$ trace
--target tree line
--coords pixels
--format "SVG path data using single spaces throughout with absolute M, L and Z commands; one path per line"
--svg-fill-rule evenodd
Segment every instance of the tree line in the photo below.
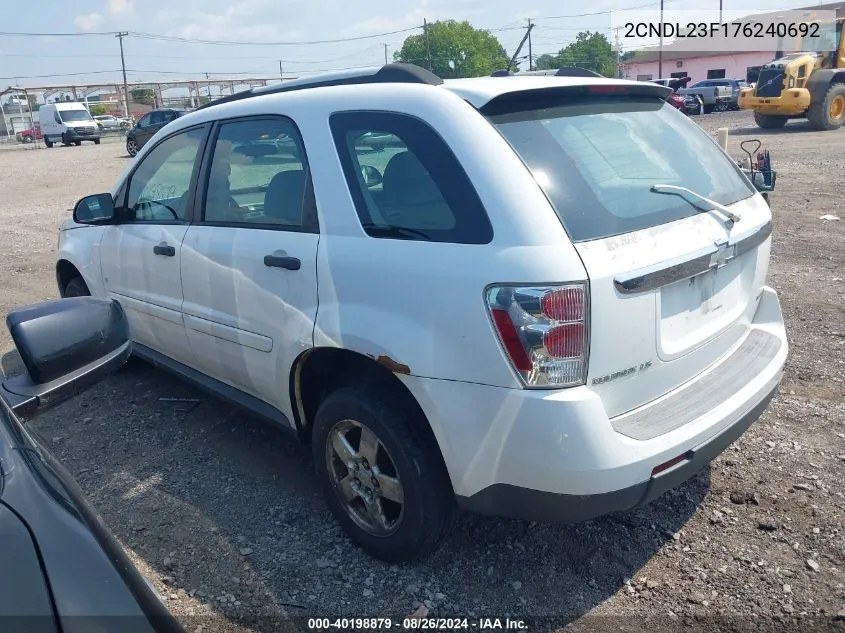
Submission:
M 433 73 L 445 79 L 454 78 L 485 76 L 508 67 L 510 57 L 497 38 L 488 31 L 474 28 L 468 21 L 447 20 L 430 23 L 426 33 L 408 36 L 400 49 L 394 53 L 394 61 L 413 64 L 431 69 Z M 599 32 L 584 31 L 579 33 L 574 41 L 559 50 L 557 54 L 543 54 L 534 59 L 534 68 L 540 70 L 554 69 L 566 66 L 575 66 L 592 70 L 604 76 L 611 77 L 616 76 L 616 56 L 607 37 Z

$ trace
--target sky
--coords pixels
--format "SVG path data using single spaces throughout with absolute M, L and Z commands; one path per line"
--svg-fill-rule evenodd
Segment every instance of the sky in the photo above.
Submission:
M 123 41 L 128 81 L 142 81 L 187 79 L 243 77 L 278 78 L 280 60 L 285 78 L 385 63 L 385 43 L 389 59 L 407 36 L 422 32 L 422 20 L 459 19 L 491 31 L 511 55 L 524 34 L 528 17 L 537 24 L 532 34 L 533 54 L 555 53 L 583 30 L 602 31 L 612 39 L 610 11 L 636 8 L 652 11 L 659 7 L 659 0 L 593 0 L 589 3 L 557 0 L 373 0 L 360 3 L 345 0 L 26 0 L 7 3 L 0 29 L 0 89 L 10 85 L 33 86 L 120 81 L 120 49 L 114 31 L 130 31 Z M 725 11 L 742 12 L 770 11 L 796 6 L 782 0 L 722 0 Z M 670 11 L 701 10 L 710 6 L 718 13 L 718 0 L 666 0 L 666 20 L 673 19 Z M 308 42 L 360 38 L 343 42 L 312 43 Z M 162 36 L 166 39 L 136 35 L 140 33 Z M 4 33 L 33 33 L 25 36 Z M 219 41 L 208 43 L 184 40 Z

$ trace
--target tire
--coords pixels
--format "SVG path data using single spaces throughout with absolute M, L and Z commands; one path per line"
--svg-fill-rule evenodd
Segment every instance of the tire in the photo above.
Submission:
M 73 143 L 77 146 L 81 146 L 82 143 L 83 142 L 78 140 Z
M 23 142 L 27 144 L 32 143 L 34 139 L 33 138 L 32 136 L 28 136 L 28 135 L 23 137 Z
M 703 107 L 703 113 L 705 114 L 709 114 L 713 112 L 714 110 L 714 105 L 710 105 L 706 104 Z
M 48 148 L 52 148 L 54 143 L 45 136 L 44 138 L 45 146 Z
M 87 286 L 82 278 L 77 276 L 71 279 L 66 285 L 61 296 L 64 298 L 72 297 L 91 296 L 91 294 Z
M 455 502 L 449 478 L 438 447 L 425 419 L 402 397 L 381 386 L 341 387 L 323 400 L 316 414 L 312 430 L 313 452 L 317 474 L 327 502 L 337 520 L 355 543 L 375 558 L 391 562 L 403 562 L 421 558 L 435 551 L 441 544 L 451 525 Z M 375 451 L 362 451 L 377 458 L 369 465 L 359 452 L 363 426 L 375 435 Z M 338 435 L 345 435 L 349 449 L 356 448 L 346 456 L 351 459 L 341 461 L 335 447 Z M 378 507 L 383 521 L 370 520 L 365 509 Z M 354 462 L 359 467 L 355 471 L 345 464 Z M 350 481 L 360 483 L 356 494 Z M 402 503 L 392 501 L 388 489 Z M 370 492 L 369 503 L 362 501 Z
M 823 99 L 813 103 L 811 105 L 807 112 L 807 118 L 810 124 L 814 129 L 828 131 L 837 129 L 841 127 L 845 124 L 845 83 L 835 83 L 829 87 Z
M 136 156 L 139 150 L 136 139 L 128 138 L 126 142 L 126 150 L 130 157 Z
M 779 129 L 784 127 L 788 120 L 788 116 L 768 115 L 761 114 L 755 111 L 754 116 L 755 123 L 762 129 Z
M 95 145 L 99 145 L 101 141 L 101 139 L 97 138 L 98 139 L 94 139 L 94 141 L 93 141 Z

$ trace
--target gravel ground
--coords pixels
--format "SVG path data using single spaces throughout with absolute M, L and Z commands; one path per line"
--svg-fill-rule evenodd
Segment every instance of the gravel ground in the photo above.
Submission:
M 780 395 L 751 430 L 698 477 L 644 509 L 573 526 L 557 526 L 462 516 L 444 548 L 425 562 L 395 567 L 372 560 L 355 549 L 336 526 L 317 491 L 308 451 L 239 412 L 137 361 L 76 399 L 43 414 L 32 424 L 75 476 L 108 525 L 188 630 L 263 631 L 280 622 L 279 615 L 403 615 L 421 607 L 432 615 L 514 617 L 549 616 L 574 630 L 616 629 L 650 615 L 669 628 L 682 625 L 793 628 L 800 617 L 845 616 L 845 328 L 845 222 L 819 220 L 824 213 L 844 217 L 842 177 L 845 132 L 813 132 L 799 121 L 776 133 L 760 134 L 747 112 L 696 117 L 710 134 L 723 126 L 731 128 L 731 155 L 739 155 L 738 140 L 758 135 L 772 151 L 779 179 L 772 201 L 775 229 L 769 282 L 780 292 L 792 349 Z M 109 189 L 127 161 L 118 143 L 0 152 L 2 239 L 5 255 L 0 285 L 0 311 L 56 296 L 53 268 L 57 223 L 80 195 Z M 6 331 L 0 334 L 0 352 L 11 349 Z M 196 398 L 196 403 L 164 402 L 161 398 Z

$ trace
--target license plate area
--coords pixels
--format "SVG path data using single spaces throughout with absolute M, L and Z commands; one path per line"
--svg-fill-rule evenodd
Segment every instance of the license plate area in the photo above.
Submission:
M 658 355 L 663 360 L 670 360 L 690 352 L 722 333 L 739 319 L 745 310 L 754 277 L 745 271 L 744 257 L 740 257 L 687 279 L 664 286 L 656 293 L 658 321 Z

